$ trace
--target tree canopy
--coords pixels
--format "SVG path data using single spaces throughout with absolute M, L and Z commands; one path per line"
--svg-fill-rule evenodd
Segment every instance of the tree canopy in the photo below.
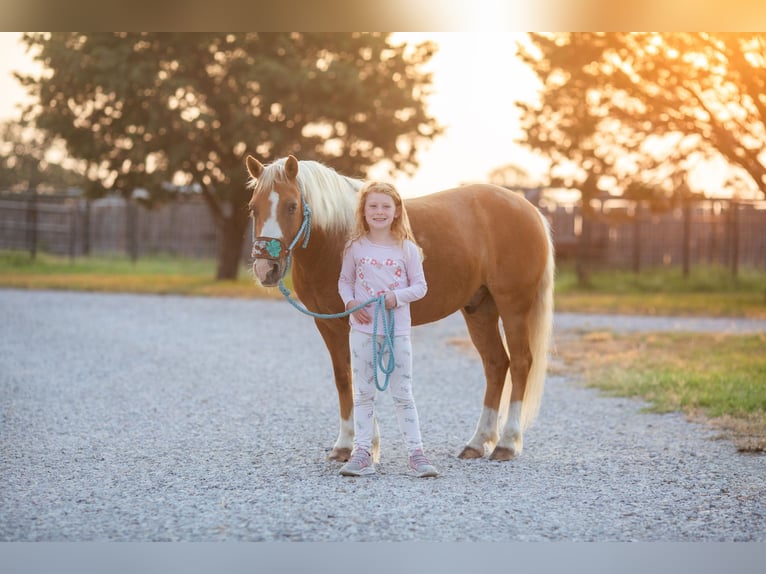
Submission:
M 29 190 L 42 191 L 62 191 L 69 188 L 82 187 L 85 179 L 80 175 L 46 159 L 46 151 L 56 145 L 46 139 L 45 134 L 35 130 L 25 128 L 21 123 L 9 121 L 0 123 L 0 190 L 8 190 L 16 192 L 24 192 Z
M 45 71 L 41 78 L 20 77 L 37 102 L 27 110 L 26 117 L 53 137 L 64 139 L 70 156 L 81 160 L 80 168 L 90 181 L 127 194 L 139 186 L 159 195 L 168 181 L 180 185 L 196 185 L 201 191 L 222 233 L 218 278 L 235 278 L 247 222 L 246 204 L 249 196 L 243 159 L 249 152 L 268 162 L 289 154 L 323 162 L 349 175 L 364 176 L 371 165 L 386 159 L 392 171 L 412 172 L 417 166 L 418 145 L 436 136 L 442 129 L 424 108 L 432 77 L 422 69 L 436 50 L 432 43 L 393 45 L 386 34 L 334 33 L 49 33 L 24 35 L 24 40 Z
M 552 182 L 580 186 L 585 193 L 594 194 L 608 185 L 644 197 L 655 192 L 671 194 L 680 189 L 689 192 L 689 174 L 702 162 L 721 159 L 732 168 L 731 187 L 766 195 L 766 155 L 763 144 L 766 133 L 766 34 L 702 33 L 570 33 L 566 34 L 529 34 L 529 42 L 520 47 L 520 55 L 542 82 L 539 102 L 520 102 L 525 143 L 551 160 Z

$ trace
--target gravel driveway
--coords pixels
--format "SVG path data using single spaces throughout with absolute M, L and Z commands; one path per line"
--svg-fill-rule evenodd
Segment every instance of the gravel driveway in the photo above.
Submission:
M 414 330 L 416 393 L 426 449 L 443 475 L 436 479 L 415 479 L 406 473 L 406 456 L 389 396 L 380 401 L 382 458 L 377 475 L 360 479 L 342 478 L 326 455 L 337 434 L 337 401 L 328 357 L 312 321 L 280 301 L 93 294 L 0 290 L 0 540 L 7 541 L 626 541 L 766 541 L 766 456 L 741 454 L 709 428 L 687 422 L 682 415 L 643 414 L 641 401 L 603 397 L 563 377 L 549 377 L 538 422 L 526 433 L 523 457 L 510 463 L 458 460 L 456 456 L 472 432 L 482 404 L 483 378 L 477 359 L 448 342 L 467 335 L 460 315 Z M 557 316 L 556 329 L 643 329 L 766 330 L 766 321 L 655 319 L 566 315 Z

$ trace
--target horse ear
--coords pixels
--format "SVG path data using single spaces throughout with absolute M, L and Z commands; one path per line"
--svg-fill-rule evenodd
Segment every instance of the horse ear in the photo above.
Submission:
M 297 178 L 298 172 L 298 161 L 293 155 L 289 155 L 285 163 L 285 172 L 289 179 L 293 180 Z
M 254 179 L 258 179 L 262 174 L 264 170 L 264 167 L 257 159 L 250 155 L 248 155 L 246 159 L 246 166 L 249 173 Z

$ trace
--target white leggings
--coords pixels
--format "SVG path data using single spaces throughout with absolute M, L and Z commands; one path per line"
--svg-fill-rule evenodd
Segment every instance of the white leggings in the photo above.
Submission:
M 351 362 L 353 376 L 355 433 L 354 438 L 354 448 L 371 452 L 374 418 L 374 408 L 377 392 L 374 379 L 375 368 L 373 364 L 373 338 L 371 334 L 362 333 L 352 329 L 350 334 Z M 389 387 L 394 403 L 399 424 L 409 455 L 422 447 L 419 420 L 412 389 L 412 348 L 409 334 L 394 337 L 395 367 L 389 378 Z M 382 385 L 386 375 L 378 370 L 378 382 Z M 383 340 L 383 336 L 378 336 L 378 350 Z M 384 365 L 387 360 L 387 355 L 384 359 Z

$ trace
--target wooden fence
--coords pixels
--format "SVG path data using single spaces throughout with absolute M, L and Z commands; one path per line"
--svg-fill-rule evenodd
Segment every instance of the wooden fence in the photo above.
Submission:
M 37 251 L 76 257 L 92 254 L 108 254 L 121 253 L 136 258 L 153 254 L 166 254 L 190 257 L 216 257 L 218 232 L 203 200 L 196 197 L 184 198 L 149 209 L 140 204 L 113 197 L 93 200 L 63 195 L 6 194 L 0 196 L 0 249 L 28 251 L 33 254 Z M 247 256 L 250 246 L 244 246 L 243 258 Z
M 735 272 L 741 266 L 766 270 L 766 201 L 701 200 L 687 206 L 656 214 L 643 205 L 616 199 L 596 202 L 589 219 L 585 221 L 579 208 L 550 205 L 542 208 L 551 222 L 559 259 L 575 258 L 580 254 L 593 263 L 604 267 L 630 269 L 639 272 L 642 268 L 676 266 L 687 267 L 693 265 L 718 265 L 730 268 Z
M 591 218 L 584 220 L 578 206 L 562 206 L 544 202 L 540 207 L 551 221 L 558 259 L 565 260 L 585 253 L 590 262 L 602 266 L 637 270 L 651 267 L 714 264 L 730 267 L 735 273 L 739 265 L 766 270 L 766 202 L 735 202 L 727 200 L 706 200 L 664 213 L 654 213 L 644 206 L 615 199 L 598 202 Z M 24 250 L 33 254 L 39 251 L 76 257 L 92 254 L 123 253 L 135 258 L 153 254 L 167 254 L 191 257 L 216 257 L 218 232 L 203 200 L 197 196 L 187 197 L 150 209 L 122 198 L 107 198 L 89 201 L 81 197 L 62 194 L 0 194 L 0 250 Z M 242 259 L 247 260 L 250 248 L 249 241 L 244 241 Z

